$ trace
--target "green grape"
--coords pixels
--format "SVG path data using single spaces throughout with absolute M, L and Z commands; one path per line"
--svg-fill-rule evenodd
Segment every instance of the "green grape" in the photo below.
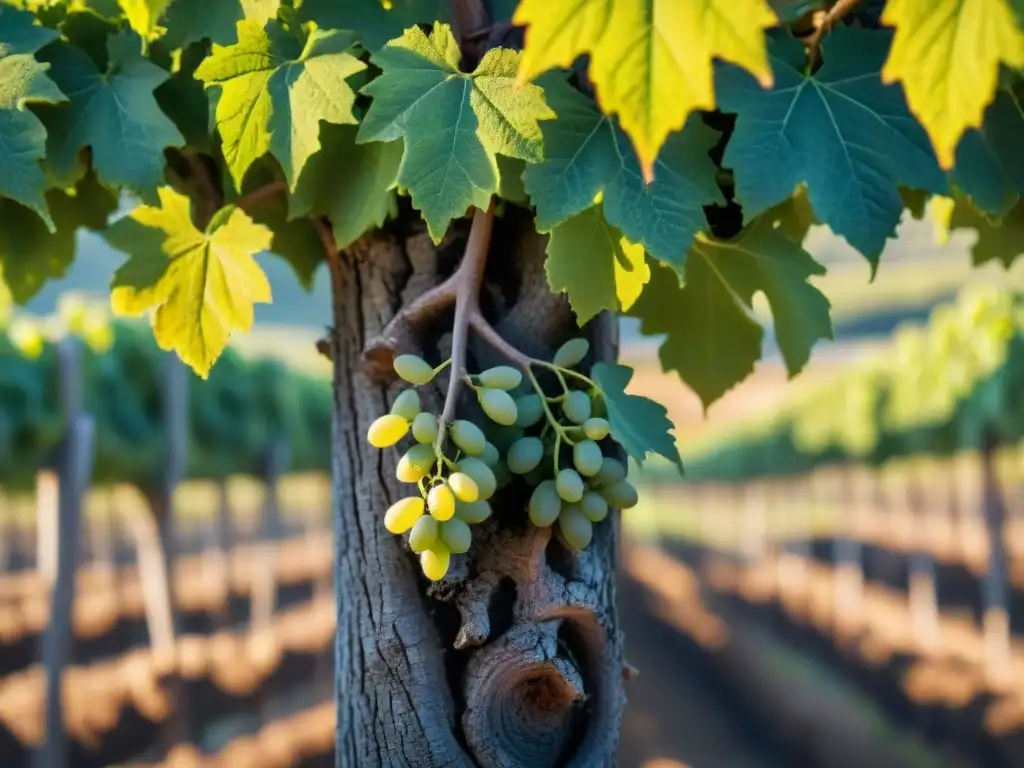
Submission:
M 418 393 L 413 389 L 409 389 L 399 394 L 395 400 L 390 410 L 391 414 L 400 416 L 408 421 L 412 422 L 421 411 L 421 403 Z
M 415 552 L 419 554 L 432 547 L 437 539 L 439 530 L 439 524 L 433 516 L 429 515 L 422 515 L 413 526 L 410 532 L 409 541 L 410 548 Z
M 536 437 L 530 436 L 521 438 L 511 446 L 506 457 L 506 463 L 510 471 L 516 474 L 524 474 L 528 473 L 538 466 L 543 456 L 544 448 L 542 441 Z
M 591 542 L 593 534 L 593 527 L 591 521 L 586 517 L 577 504 L 568 504 L 563 506 L 558 519 L 559 530 L 567 544 L 574 549 L 582 550 Z
M 564 500 L 571 503 L 578 502 L 582 497 L 584 490 L 584 484 L 582 479 L 576 471 L 569 468 L 560 470 L 555 480 L 558 495 Z
M 562 505 L 562 501 L 557 491 L 555 482 L 549 479 L 542 482 L 534 489 L 528 504 L 528 512 L 530 521 L 537 527 L 550 527 L 559 516 Z
M 492 497 L 497 487 L 497 480 L 492 470 L 481 459 L 470 457 L 459 460 L 457 467 L 458 471 L 469 476 L 477 485 L 480 500 L 486 500 Z
M 418 496 L 401 499 L 396 502 L 386 511 L 384 519 L 385 527 L 388 531 L 394 534 L 401 534 L 412 528 L 415 523 L 424 514 L 424 499 Z
M 431 472 L 436 459 L 432 446 L 419 444 L 412 447 L 401 457 L 396 468 L 396 478 L 402 482 L 409 483 L 417 482 Z
M 638 493 L 635 487 L 626 480 L 621 480 L 616 483 L 600 490 L 601 495 L 608 501 L 610 505 L 618 509 L 628 509 L 634 507 L 638 502 Z
M 580 390 L 575 390 L 570 392 L 562 403 L 562 408 L 563 412 L 570 422 L 580 425 L 586 422 L 591 416 L 591 401 L 587 394 Z
M 480 455 L 480 459 L 493 470 L 496 466 L 500 464 L 500 455 L 496 446 L 489 441 L 485 443 L 484 451 Z
M 609 510 L 609 505 L 606 499 L 598 493 L 593 491 L 588 490 L 584 494 L 578 506 L 582 512 L 591 522 L 595 523 L 600 522 L 606 518 Z
M 470 476 L 461 472 L 454 472 L 448 477 L 448 482 L 456 499 L 465 502 L 473 502 L 478 500 L 480 495 L 478 486 Z
M 452 553 L 460 554 L 468 551 L 471 545 L 472 535 L 469 525 L 457 517 L 453 517 L 440 525 L 439 535 L 440 539 Z
M 500 489 L 506 486 L 513 476 L 504 463 L 500 463 L 493 468 L 496 480 L 496 487 Z
M 414 417 L 412 424 L 412 431 L 414 439 L 419 443 L 432 445 L 436 438 L 438 433 L 438 418 L 433 414 L 425 412 L 421 412 Z
M 550 473 L 545 466 L 538 466 L 538 467 L 521 476 L 528 485 L 535 486 L 539 485 L 540 483 L 549 478 Z
M 485 414 L 493 421 L 504 426 L 510 426 L 515 424 L 518 413 L 516 403 L 506 391 L 498 389 L 482 388 L 478 392 L 478 399 Z
M 396 357 L 393 364 L 395 372 L 404 380 L 415 385 L 421 385 L 430 382 L 434 377 L 435 373 L 433 367 L 422 358 L 412 354 L 406 354 Z
M 525 430 L 516 426 L 506 427 L 494 426 L 489 431 L 489 437 L 501 454 L 506 453 L 512 444 L 517 440 L 525 435 Z
M 440 581 L 446 574 L 450 566 L 450 551 L 444 543 L 440 541 L 436 541 L 432 547 L 423 552 L 420 556 L 421 567 L 425 576 L 432 581 Z
M 625 479 L 627 475 L 627 471 L 624 465 L 616 459 L 609 457 L 605 457 L 602 461 L 601 468 L 593 478 L 596 483 L 603 486 L 609 486 Z
M 519 386 L 522 381 L 522 373 L 517 369 L 510 366 L 497 366 L 484 371 L 478 377 L 479 381 L 483 386 L 500 390 L 512 390 Z
M 480 523 L 488 519 L 492 515 L 492 510 L 489 502 L 481 500 L 473 502 L 456 501 L 455 516 L 472 525 Z
M 583 422 L 583 433 L 591 440 L 599 441 L 607 437 L 610 431 L 610 426 L 607 420 L 603 418 L 592 417 Z
M 399 415 L 389 414 L 377 418 L 369 427 L 367 438 L 371 446 L 382 449 L 397 444 L 409 430 L 409 421 Z
M 450 519 L 454 515 L 455 505 L 455 495 L 447 483 L 441 483 L 431 488 L 427 497 L 427 507 L 431 515 L 439 521 L 445 521 Z
M 573 462 L 575 467 L 580 474 L 586 477 L 591 477 L 595 475 L 600 471 L 603 461 L 601 450 L 597 443 L 592 440 L 584 440 L 577 443 L 573 446 Z
M 580 338 L 575 338 L 564 343 L 556 352 L 552 361 L 554 365 L 564 368 L 572 368 L 579 364 L 587 354 L 589 350 L 589 343 L 586 339 Z
M 483 433 L 474 423 L 464 420 L 455 420 L 450 427 L 450 434 L 455 444 L 468 455 L 478 456 L 483 453 L 487 442 Z
M 543 418 L 544 414 L 541 398 L 537 394 L 533 393 L 522 396 L 516 399 L 517 413 L 517 418 L 515 425 L 522 428 L 527 428 L 535 425 Z

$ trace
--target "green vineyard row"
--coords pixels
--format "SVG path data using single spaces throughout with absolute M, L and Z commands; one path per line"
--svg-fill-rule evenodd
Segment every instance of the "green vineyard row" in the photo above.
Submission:
M 876 466 L 911 457 L 945 457 L 991 445 L 1012 445 L 1024 437 L 1024 295 L 990 288 L 965 290 L 955 302 L 935 308 L 927 325 L 903 325 L 886 348 L 810 387 L 796 388 L 792 396 L 764 417 L 747 421 L 701 445 L 686 465 L 688 481 L 715 482 L 806 473 L 824 465 L 854 462 Z
M 94 483 L 129 482 L 144 488 L 158 481 L 169 449 L 164 417 L 169 356 L 156 345 L 151 329 L 144 323 L 112 321 L 103 313 L 73 311 L 65 317 L 34 323 L 20 317 L 0 331 L 0 487 L 29 488 L 38 470 L 52 461 L 66 421 L 59 402 L 58 338 L 67 333 L 82 341 L 81 381 L 85 408 L 96 420 Z M 272 446 L 285 441 L 289 454 L 288 471 L 311 471 L 329 468 L 332 397 L 329 382 L 297 371 L 272 358 L 248 359 L 231 347 L 206 382 L 188 372 L 188 478 L 217 480 L 234 475 L 258 475 Z

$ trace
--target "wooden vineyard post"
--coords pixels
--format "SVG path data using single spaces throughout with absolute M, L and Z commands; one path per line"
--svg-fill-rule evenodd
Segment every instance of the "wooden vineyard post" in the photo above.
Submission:
M 741 550 L 748 568 L 756 568 L 762 559 L 766 550 L 767 528 L 767 511 L 763 485 L 756 481 L 743 483 L 740 489 L 741 496 L 742 526 Z
M 901 545 L 909 542 L 908 571 L 909 605 L 914 636 L 921 649 L 930 650 L 937 646 L 940 634 L 939 628 L 935 562 L 928 548 L 928 537 L 925 532 L 928 524 L 928 498 L 922 493 L 923 469 L 918 459 L 911 459 L 896 471 L 892 478 L 895 501 L 894 511 L 902 524 Z
M 996 442 L 992 434 L 986 432 L 981 451 L 982 493 L 982 508 L 988 542 L 988 563 L 983 583 L 983 630 L 986 658 L 986 675 L 988 683 L 996 689 L 1005 689 L 1011 681 L 1010 633 L 1007 588 L 1007 555 L 1004 535 L 1007 515 L 1005 500 L 996 468 Z
M 92 417 L 83 410 L 83 391 L 80 341 L 68 335 L 59 345 L 59 390 L 61 407 L 67 421 L 64 434 L 58 448 L 56 464 L 59 485 L 57 493 L 55 579 L 52 586 L 50 619 L 43 635 L 41 656 L 46 675 L 46 700 L 44 742 L 36 757 L 36 768 L 63 768 L 69 764 L 68 746 L 63 725 L 62 686 L 64 669 L 70 663 L 74 640 L 73 613 L 83 497 L 88 489 L 93 470 L 95 425 Z
M 843 566 L 837 575 L 836 588 L 836 629 L 840 637 L 856 638 L 864 629 L 864 557 L 863 553 L 864 519 L 873 513 L 875 500 L 875 476 L 870 467 L 862 465 L 843 469 L 842 481 L 843 489 L 840 528 L 842 544 L 840 555 Z
M 286 440 L 278 439 L 272 443 L 264 460 L 263 473 L 265 495 L 261 511 L 260 538 L 253 564 L 254 569 L 251 605 L 251 623 L 254 628 L 262 629 L 270 626 L 275 609 L 277 588 L 275 555 L 282 537 L 282 530 L 279 505 L 279 482 L 290 461 L 290 450 Z
M 221 479 L 216 483 L 218 509 L 217 518 L 213 527 L 213 539 L 203 556 L 203 574 L 204 584 L 215 585 L 220 598 L 215 623 L 216 627 L 221 630 L 226 629 L 231 623 L 230 607 L 231 603 L 232 587 L 231 553 L 234 542 L 230 491 L 227 479 Z
M 36 568 L 43 583 L 47 589 L 52 589 L 56 578 L 57 564 L 57 550 L 59 505 L 58 472 L 52 467 L 43 467 L 36 473 Z

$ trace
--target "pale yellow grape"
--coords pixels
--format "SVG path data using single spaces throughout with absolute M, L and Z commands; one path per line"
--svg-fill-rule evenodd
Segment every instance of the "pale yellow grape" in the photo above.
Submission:
M 580 390 L 574 390 L 568 394 L 562 404 L 562 410 L 568 420 L 574 424 L 581 425 L 587 421 L 591 416 L 592 411 L 590 398 L 586 393 Z
M 589 477 L 595 476 L 600 470 L 602 466 L 603 458 L 601 450 L 597 443 L 590 439 L 577 442 L 573 447 L 573 462 L 576 469 L 582 476 Z
M 393 534 L 401 534 L 411 529 L 417 520 L 421 518 L 424 512 L 424 501 L 421 496 L 403 498 L 393 504 L 386 512 L 384 520 L 386 529 Z
M 586 339 L 580 338 L 575 338 L 564 343 L 556 352 L 553 358 L 554 365 L 564 368 L 572 368 L 579 364 L 589 351 L 589 343 Z
M 452 553 L 461 554 L 467 552 L 471 546 L 472 536 L 471 530 L 468 524 L 458 517 L 454 517 L 440 524 L 439 531 L 439 537 Z
M 456 472 L 449 475 L 448 482 L 454 495 L 459 501 L 468 502 L 472 502 L 477 501 L 480 497 L 479 489 L 475 481 L 467 474 L 460 472 Z
M 490 505 L 487 501 L 479 500 L 472 502 L 463 502 L 456 499 L 456 504 L 455 515 L 469 524 L 477 524 L 486 520 L 491 516 L 492 510 Z
M 491 498 L 496 490 L 497 480 L 492 470 L 482 460 L 472 457 L 467 457 L 459 461 L 456 466 L 459 472 L 466 474 L 476 483 L 478 490 L 478 499 L 487 500 Z
M 410 425 L 409 421 L 399 415 L 389 414 L 378 417 L 370 426 L 367 437 L 370 444 L 377 448 L 387 448 L 397 443 L 408 433 Z
M 455 496 L 452 489 L 445 483 L 441 483 L 432 487 L 428 493 L 427 502 L 427 506 L 431 515 L 439 521 L 445 521 L 451 519 L 454 514 L 455 508 Z
M 394 369 L 401 378 L 410 383 L 420 385 L 430 382 L 435 375 L 433 367 L 418 355 L 406 354 L 394 358 Z
M 528 436 L 519 439 L 510 446 L 506 459 L 509 470 L 516 474 L 526 474 L 533 470 L 540 462 L 544 453 L 544 447 L 542 442 L 538 437 Z
M 479 381 L 483 386 L 503 390 L 512 390 L 519 386 L 522 381 L 522 373 L 517 369 L 510 366 L 497 366 L 482 372 L 478 377 Z
M 483 454 L 487 441 L 482 431 L 474 424 L 466 420 L 456 420 L 450 425 L 449 432 L 453 441 L 462 451 L 471 456 L 477 456 Z
M 436 460 L 433 447 L 429 445 L 414 445 L 401 457 L 396 468 L 396 477 L 402 482 L 410 483 L 417 482 L 430 473 Z
M 496 446 L 489 442 L 485 442 L 485 446 L 484 451 L 480 455 L 480 459 L 493 470 L 500 462 L 500 455 Z
M 398 415 L 412 422 L 421 411 L 421 403 L 418 393 L 413 389 L 409 389 L 399 394 L 392 405 L 390 412 L 391 414 Z
M 528 503 L 528 512 L 531 522 L 538 527 L 550 527 L 558 517 L 562 506 L 562 501 L 557 492 L 555 482 L 551 480 L 544 480 L 534 490 Z
M 582 479 L 576 471 L 569 468 L 561 470 L 556 477 L 555 481 L 558 494 L 563 500 L 572 503 L 578 502 L 582 497 L 584 490 L 584 484 Z
M 610 431 L 610 426 L 607 420 L 601 418 L 593 417 L 586 420 L 583 425 L 583 433 L 591 440 L 599 441 L 607 437 Z
M 422 515 L 413 526 L 410 532 L 409 543 L 411 549 L 418 554 L 423 552 L 433 546 L 437 539 L 440 525 L 435 518 L 430 515 Z
M 423 552 L 420 556 L 421 567 L 425 576 L 432 581 L 438 581 L 444 578 L 450 566 L 450 550 L 440 541 L 436 541 L 432 547 Z
M 486 388 L 480 388 L 478 392 L 478 397 L 482 410 L 493 421 L 504 426 L 511 426 L 516 423 L 518 413 L 516 404 L 512 397 L 505 390 Z
M 591 521 L 584 515 L 577 504 L 566 504 L 562 509 L 558 519 L 559 530 L 568 545 L 577 550 L 583 549 L 592 541 L 593 529 Z

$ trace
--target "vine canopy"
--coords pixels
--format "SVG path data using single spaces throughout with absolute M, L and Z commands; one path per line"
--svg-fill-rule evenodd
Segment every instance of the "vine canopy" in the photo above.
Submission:
M 112 306 L 121 315 L 151 314 L 156 340 L 206 378 L 234 332 L 251 328 L 255 304 L 273 300 L 261 263 L 265 251 L 286 259 L 307 287 L 320 264 L 409 206 L 419 211 L 435 243 L 473 208 L 529 206 L 547 239 L 549 287 L 566 295 L 581 325 L 604 310 L 636 316 L 644 333 L 662 336 L 659 359 L 710 404 L 750 374 L 760 357 L 769 322 L 791 376 L 802 370 L 818 340 L 832 338 L 829 303 L 812 281 L 824 270 L 801 245 L 812 222 L 827 226 L 861 253 L 874 271 L 912 193 L 942 198 L 950 227 L 978 229 L 975 260 L 1011 263 L 1024 246 L 1024 162 L 1019 148 L 1024 137 L 1024 5 L 1018 0 L 839 0 L 574 0 L 488 0 L 490 27 L 460 41 L 443 0 L 3 0 L 0 11 L 0 301 L 26 302 L 73 263 L 77 230 L 97 230 L 127 259 L 112 278 Z M 771 317 L 755 312 L 754 295 L 766 297 Z

